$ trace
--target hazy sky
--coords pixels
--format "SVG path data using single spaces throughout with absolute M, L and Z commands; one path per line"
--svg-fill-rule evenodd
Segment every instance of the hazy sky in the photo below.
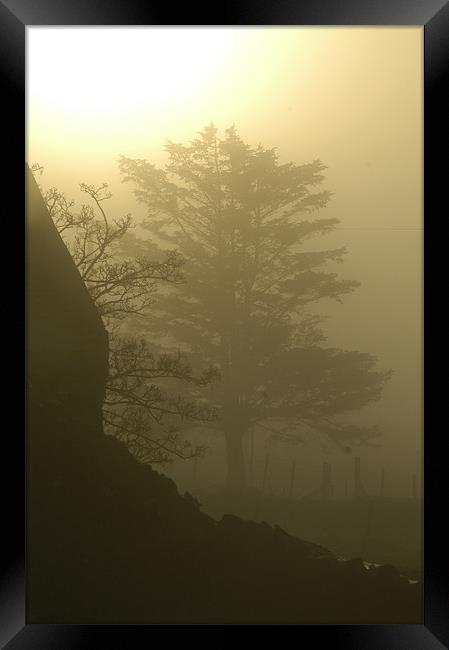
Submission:
M 397 477 L 397 492 L 409 493 L 410 473 L 419 472 L 422 437 L 422 367 L 423 113 L 423 28 L 309 28 L 305 27 L 227 28 L 35 28 L 27 28 L 27 162 L 44 165 L 43 185 L 54 185 L 78 199 L 78 183 L 109 183 L 118 213 L 131 212 L 139 218 L 144 209 L 136 204 L 129 185 L 121 185 L 116 161 L 121 154 L 162 163 L 164 139 L 187 141 L 212 120 L 220 130 L 234 123 L 244 139 L 251 144 L 278 148 L 281 160 L 304 163 L 318 157 L 328 166 L 325 186 L 335 194 L 323 216 L 340 218 L 340 228 L 319 244 L 328 247 L 347 245 L 346 262 L 336 268 L 344 277 L 362 282 L 357 292 L 345 298 L 344 305 L 323 304 L 321 311 L 329 315 L 328 344 L 377 354 L 381 368 L 395 370 L 380 402 L 366 409 L 360 416 L 384 429 L 383 449 L 365 454 L 374 476 L 382 464 Z

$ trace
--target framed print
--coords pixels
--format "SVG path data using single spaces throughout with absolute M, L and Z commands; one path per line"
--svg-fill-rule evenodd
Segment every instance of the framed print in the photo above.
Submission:
M 352 649 L 449 647 L 447 562 L 442 523 L 446 499 L 444 437 L 437 407 L 444 402 L 429 361 L 444 337 L 434 334 L 434 311 L 423 286 L 434 288 L 443 271 L 434 267 L 444 257 L 432 235 L 444 212 L 444 167 L 438 161 L 446 139 L 449 8 L 445 2 L 301 3 L 231 5 L 211 16 L 181 9 L 172 25 L 163 5 L 6 2 L 0 4 L 7 214 L 25 267 L 26 306 L 23 331 L 25 344 L 25 437 L 14 419 L 5 436 L 9 469 L 4 488 L 7 528 L 0 601 L 1 643 L 10 648 L 132 647 L 151 638 L 155 628 L 204 627 L 220 635 L 241 626 L 276 628 L 292 625 L 301 642 Z

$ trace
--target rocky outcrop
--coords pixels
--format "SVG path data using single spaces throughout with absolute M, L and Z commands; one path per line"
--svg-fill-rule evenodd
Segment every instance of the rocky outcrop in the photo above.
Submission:
M 107 338 L 100 319 L 68 253 L 54 227 L 33 179 L 28 179 L 28 532 L 27 622 L 34 623 L 402 623 L 421 622 L 420 585 L 412 585 L 392 567 L 367 567 L 360 559 L 344 563 L 323 548 L 288 535 L 282 529 L 225 515 L 219 523 L 203 513 L 194 499 L 180 496 L 174 483 L 147 466 L 138 463 L 121 443 L 102 434 L 101 409 L 107 370 Z
M 53 223 L 32 173 L 27 168 L 27 287 L 28 291 L 27 314 L 27 328 L 28 394 L 30 408 L 37 409 L 40 413 L 51 412 L 51 419 L 58 412 L 64 423 L 64 431 L 68 435 L 72 427 L 75 432 L 77 419 L 84 425 L 76 431 L 77 437 L 101 433 L 101 408 L 108 368 L 108 352 L 107 335 L 101 319 L 75 266 L 69 253 Z M 34 437 L 30 434 L 31 444 Z
M 108 369 L 108 341 L 104 326 L 68 251 L 54 225 L 32 173 L 26 167 L 26 228 L 27 314 L 26 341 L 27 363 L 27 526 L 28 544 L 27 555 L 29 604 L 38 602 L 57 575 L 51 577 L 53 556 L 58 557 L 55 548 L 61 538 L 59 512 L 66 507 L 65 497 L 70 489 L 77 491 L 76 478 L 90 454 L 89 442 L 102 436 L 102 419 L 101 412 Z M 89 495 L 79 492 L 78 500 Z M 42 569 L 48 574 L 40 581 Z M 77 518 L 82 527 L 81 509 Z

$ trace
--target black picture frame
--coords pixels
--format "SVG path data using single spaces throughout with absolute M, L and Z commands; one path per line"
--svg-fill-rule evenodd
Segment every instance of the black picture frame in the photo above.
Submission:
M 318 645 L 355 650 L 431 650 L 449 646 L 449 583 L 446 579 L 447 547 L 443 533 L 445 506 L 448 497 L 444 421 L 438 418 L 438 406 L 444 403 L 442 389 L 429 365 L 442 355 L 444 338 L 436 330 L 436 307 L 431 295 L 439 277 L 443 277 L 444 243 L 437 233 L 445 213 L 447 179 L 443 162 L 447 137 L 447 63 L 449 59 L 449 3 L 441 0 L 280 0 L 271 3 L 267 0 L 232 1 L 212 9 L 190 4 L 177 6 L 140 0 L 79 0 L 75 2 L 52 0 L 1 0 L 0 5 L 0 58 L 2 110 L 2 157 L 5 164 L 3 213 L 5 220 L 4 230 L 17 246 L 15 261 L 10 269 L 16 279 L 23 277 L 24 205 L 23 153 L 25 145 L 25 27 L 36 25 L 170 25 L 220 25 L 420 25 L 424 27 L 425 50 L 424 71 L 425 115 L 424 119 L 425 219 L 425 351 L 424 528 L 425 612 L 423 625 L 312 626 L 304 625 L 294 626 L 295 643 L 308 647 Z M 22 648 L 57 650 L 82 647 L 133 648 L 154 638 L 154 626 L 29 625 L 25 618 L 25 451 L 24 437 L 17 413 L 26 412 L 20 398 L 11 425 L 3 430 L 3 458 L 10 472 L 2 471 L 3 495 L 4 546 L 0 590 L 0 645 L 11 650 Z M 7 282 L 6 293 L 10 326 L 18 349 L 23 349 L 24 319 L 22 295 L 13 282 Z M 9 382 L 8 401 L 23 395 L 20 371 L 17 380 Z M 209 630 L 223 636 L 235 626 L 208 626 Z

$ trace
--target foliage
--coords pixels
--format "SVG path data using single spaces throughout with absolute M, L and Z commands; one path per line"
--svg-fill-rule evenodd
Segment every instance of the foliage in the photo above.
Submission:
M 337 419 L 342 413 L 356 409 L 378 398 L 389 375 L 375 370 L 375 360 L 371 355 L 323 348 L 324 337 L 319 316 L 309 310 L 321 299 L 340 300 L 358 286 L 358 282 L 342 279 L 326 268 L 330 263 L 342 263 L 346 250 L 342 248 L 321 250 L 311 247 L 310 242 L 333 231 L 338 219 L 320 217 L 318 212 L 326 207 L 331 197 L 328 191 L 320 189 L 325 168 L 319 159 L 306 164 L 281 163 L 276 150 L 245 144 L 234 127 L 229 128 L 221 139 L 212 123 L 187 145 L 166 142 L 168 162 L 163 170 L 142 159 L 119 158 L 124 182 L 131 182 L 138 200 L 148 207 L 148 215 L 144 225 L 156 240 L 175 245 L 185 258 L 185 283 L 165 292 L 150 318 L 152 331 L 169 332 L 176 343 L 187 345 L 192 355 L 218 367 L 222 378 L 216 392 L 220 408 L 219 425 L 227 439 L 230 482 L 243 484 L 245 479 L 241 439 L 250 428 L 270 429 L 277 437 L 287 429 L 290 436 L 302 436 L 305 428 L 323 432 L 338 445 L 345 445 L 348 438 L 369 439 L 377 430 L 347 426 Z

